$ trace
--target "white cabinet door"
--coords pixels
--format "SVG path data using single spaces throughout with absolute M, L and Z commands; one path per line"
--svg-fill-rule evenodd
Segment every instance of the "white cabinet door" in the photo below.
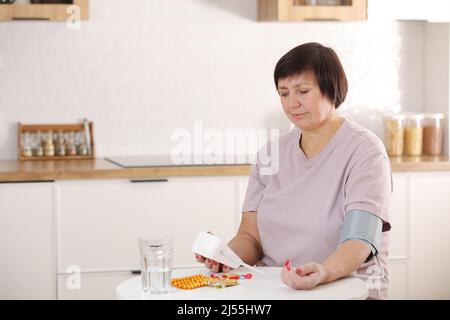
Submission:
M 8 183 L 0 185 L 0 250 L 1 254 L 0 271 L 0 299 L 55 299 L 56 287 L 56 277 L 54 249 L 53 191 L 53 183 Z
M 408 262 L 408 297 L 414 299 L 450 299 L 450 251 L 449 247 L 450 241 L 450 172 L 437 172 L 435 173 L 411 174 L 410 179 L 410 258 Z
M 407 174 L 398 173 L 394 173 L 393 178 L 394 190 L 391 198 L 389 215 L 392 228 L 389 232 L 389 251 L 388 268 L 389 282 L 388 299 L 407 299 L 406 292 L 406 270 L 408 254 L 407 237 L 407 200 L 408 202 L 407 187 L 408 179 Z
M 421 0 L 370 0 L 368 3 L 368 17 L 369 21 L 390 20 L 422 20 L 430 22 L 450 22 L 450 1 L 446 0 L 429 0 L 425 1 Z
M 170 233 L 175 236 L 174 251 L 174 266 L 197 266 L 191 251 L 193 240 L 199 231 L 208 230 L 227 240 L 234 234 L 236 201 L 235 188 L 235 177 L 196 177 L 194 178 L 171 178 L 168 182 L 132 183 L 126 180 L 78 181 L 58 182 L 59 205 L 58 228 L 58 273 L 64 273 L 69 265 L 79 266 L 82 271 L 110 271 L 139 269 L 138 236 L 154 233 Z
M 406 209 L 407 197 L 406 190 L 407 178 L 406 174 L 396 173 L 398 174 L 393 174 L 393 193 L 391 197 L 389 216 L 392 228 L 391 227 L 390 235 L 389 258 L 392 260 L 404 260 L 408 258 L 407 245 L 407 234 L 406 230 L 407 216 Z
M 111 300 L 116 299 L 115 290 L 117 286 L 122 282 L 137 276 L 137 275 L 130 272 L 106 272 L 102 273 L 90 273 L 80 274 L 80 279 L 72 279 L 73 275 L 66 274 L 64 275 L 58 275 L 58 299 L 65 300 L 76 300 L 80 299 L 87 300 Z
M 388 299 L 395 300 L 403 300 L 407 298 L 406 293 L 406 271 L 407 265 L 405 261 L 390 261 L 388 264 L 389 282 Z

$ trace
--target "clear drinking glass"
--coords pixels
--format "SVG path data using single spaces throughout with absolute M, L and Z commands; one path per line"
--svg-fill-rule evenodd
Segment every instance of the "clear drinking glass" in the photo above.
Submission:
M 166 234 L 160 234 L 141 237 L 139 237 L 140 252 L 141 258 L 141 267 L 142 287 L 145 294 L 151 294 L 168 293 L 170 290 L 172 270 L 173 246 L 173 236 Z

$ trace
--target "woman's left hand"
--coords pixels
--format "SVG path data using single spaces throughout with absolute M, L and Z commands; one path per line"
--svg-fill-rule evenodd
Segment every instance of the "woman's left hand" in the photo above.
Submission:
M 287 285 L 293 288 L 298 290 L 305 289 L 311 289 L 315 287 L 320 284 L 325 283 L 328 275 L 328 273 L 324 266 L 320 264 L 312 262 L 295 268 L 291 266 L 290 260 L 287 260 L 281 272 L 281 277 L 283 282 Z

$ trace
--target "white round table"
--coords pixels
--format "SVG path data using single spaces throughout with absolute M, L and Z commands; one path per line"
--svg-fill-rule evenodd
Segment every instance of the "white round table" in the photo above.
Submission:
M 254 278 L 239 280 L 239 285 L 219 289 L 207 286 L 190 290 L 183 290 L 173 287 L 169 293 L 163 294 L 153 294 L 145 295 L 142 290 L 141 280 L 140 276 L 124 281 L 116 287 L 116 297 L 119 299 L 129 299 L 136 300 L 140 299 L 155 300 L 176 300 L 180 299 L 185 300 L 319 300 L 324 299 L 337 300 L 358 299 L 362 300 L 368 298 L 368 289 L 366 283 L 360 279 L 349 277 L 340 279 L 331 283 L 319 286 L 311 290 L 296 290 L 284 284 L 281 279 L 280 274 L 281 268 L 277 267 L 257 267 L 265 273 L 263 274 L 252 272 Z M 211 271 L 201 266 L 200 268 L 190 268 L 174 269 L 172 273 L 173 278 L 188 276 L 196 274 L 201 274 L 210 275 Z M 231 273 L 247 273 L 250 271 L 243 269 L 235 269 Z

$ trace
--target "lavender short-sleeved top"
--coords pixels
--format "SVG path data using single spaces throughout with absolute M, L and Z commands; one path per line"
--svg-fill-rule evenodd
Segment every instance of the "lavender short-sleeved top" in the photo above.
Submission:
M 301 131 L 297 127 L 279 139 L 279 170 L 273 175 L 261 175 L 260 154 L 256 164 L 252 166 L 248 187 L 242 211 L 246 212 L 253 211 L 257 212 L 257 223 L 264 253 L 262 262 L 269 266 L 281 266 L 289 258 L 294 266 L 310 262 L 322 262 L 338 248 L 340 234 L 346 214 L 353 210 L 361 210 L 374 214 L 383 220 L 383 232 L 380 247 L 379 257 L 385 273 L 381 278 L 372 279 L 374 290 L 369 290 L 372 297 L 385 298 L 387 286 L 387 276 L 386 261 L 388 253 L 388 231 L 390 227 L 388 213 L 390 195 L 392 191 L 392 177 L 390 163 L 383 144 L 375 134 L 353 122 L 345 120 L 322 151 L 309 160 L 299 146 Z M 373 267 L 376 259 L 372 259 L 362 265 L 358 273 L 368 275 L 374 274 Z

